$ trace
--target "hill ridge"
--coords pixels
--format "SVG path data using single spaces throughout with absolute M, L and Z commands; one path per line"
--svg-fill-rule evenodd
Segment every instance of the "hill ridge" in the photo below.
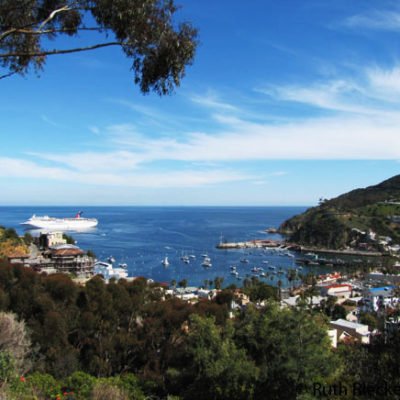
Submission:
M 400 174 L 376 184 L 363 188 L 358 188 L 328 200 L 322 200 L 319 205 L 308 209 L 303 213 L 295 216 L 287 220 L 280 226 L 279 231 L 288 236 L 288 240 L 295 243 L 337 249 L 350 247 L 356 248 L 361 245 L 369 247 L 374 250 L 382 250 L 378 239 L 372 237 L 386 236 L 390 237 L 392 243 L 400 244 Z

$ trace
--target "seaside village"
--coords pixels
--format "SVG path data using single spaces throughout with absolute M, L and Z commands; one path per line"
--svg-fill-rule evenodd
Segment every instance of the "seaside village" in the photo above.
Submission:
M 279 294 L 281 307 L 294 307 L 305 306 L 315 308 L 332 307 L 334 317 L 330 322 L 329 336 L 334 347 L 341 341 L 348 343 L 357 342 L 368 344 L 374 335 L 386 335 L 399 328 L 400 290 L 400 275 L 395 272 L 400 266 L 395 262 L 391 274 L 373 270 L 361 275 L 357 274 L 347 275 L 342 272 L 334 272 L 323 275 L 313 276 L 311 280 L 304 280 L 298 285 L 288 288 L 279 288 Z M 121 265 L 117 268 L 113 266 L 113 259 L 106 262 L 97 261 L 92 253 L 84 251 L 75 244 L 68 244 L 66 237 L 62 232 L 42 233 L 30 246 L 29 254 L 14 252 L 8 256 L 8 262 L 21 264 L 38 272 L 71 274 L 77 283 L 84 285 L 86 281 L 96 274 L 100 275 L 106 280 L 123 278 L 134 281 L 135 277 L 128 277 L 126 265 Z M 189 302 L 196 302 L 205 299 L 213 300 L 221 290 L 220 287 L 212 289 L 192 287 L 163 284 L 164 297 L 174 296 Z M 236 288 L 234 292 L 234 298 L 231 303 L 231 316 L 252 302 L 242 289 Z M 244 243 L 226 243 L 220 246 L 228 248 L 243 247 L 258 247 L 281 248 L 282 244 L 271 241 L 253 241 Z M 314 253 L 305 253 L 304 259 L 298 258 L 302 263 L 313 265 L 323 261 Z M 375 240 L 380 240 L 382 245 L 392 254 L 398 254 L 399 249 L 390 247 L 391 238 L 376 238 L 369 234 Z M 266 301 L 256 301 L 256 307 L 265 307 Z M 295 248 L 299 254 L 304 254 L 301 248 Z M 383 326 L 376 323 L 378 319 L 384 322 Z

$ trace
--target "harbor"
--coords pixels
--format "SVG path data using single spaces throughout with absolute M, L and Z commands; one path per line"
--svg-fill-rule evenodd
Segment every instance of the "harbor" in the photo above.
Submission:
M 155 281 L 169 283 L 174 280 L 179 281 L 186 279 L 189 286 L 201 286 L 217 277 L 223 278 L 224 286 L 232 285 L 242 286 L 246 280 L 255 277 L 274 286 L 280 281 L 283 287 L 289 286 L 288 275 L 291 270 L 296 270 L 303 275 L 311 272 L 318 275 L 328 273 L 341 266 L 379 266 L 380 258 L 374 253 L 331 251 L 327 255 L 320 249 L 300 247 L 287 242 L 279 234 L 265 232 L 265 226 L 271 225 L 278 226 L 282 220 L 302 210 L 301 208 L 213 208 L 156 208 L 124 207 L 118 208 L 92 207 L 84 212 L 97 217 L 99 222 L 98 226 L 87 231 L 72 232 L 72 235 L 80 248 L 94 253 L 97 260 L 107 260 L 111 254 L 117 261 L 116 265 L 125 263 L 129 277 L 146 277 Z M 14 207 L 3 212 L 2 218 L 8 226 L 14 227 L 23 234 L 20 222 L 36 212 L 37 215 L 49 214 L 58 217 L 74 214 L 75 207 L 42 208 Z M 63 269 L 68 265 L 63 262 Z

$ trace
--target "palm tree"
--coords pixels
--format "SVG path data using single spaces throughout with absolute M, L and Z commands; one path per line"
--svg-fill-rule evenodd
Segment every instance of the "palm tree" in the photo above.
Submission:
M 222 277 L 217 277 L 214 279 L 214 283 L 215 289 L 220 290 L 223 282 L 224 280 L 224 278 Z
M 184 290 L 187 286 L 187 279 L 182 279 L 178 284 L 179 286 L 184 288 Z
M 282 300 L 281 291 L 282 283 L 283 282 L 279 279 L 277 283 L 278 288 L 278 292 L 279 300 Z

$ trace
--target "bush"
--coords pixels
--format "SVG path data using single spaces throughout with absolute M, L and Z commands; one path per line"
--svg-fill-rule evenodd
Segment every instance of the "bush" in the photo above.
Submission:
M 70 376 L 65 380 L 65 384 L 68 388 L 69 391 L 73 391 L 75 394 L 75 400 L 84 400 L 89 399 L 94 386 L 97 379 L 88 374 L 81 371 L 76 371 Z
M 125 390 L 124 390 L 113 384 L 108 382 L 110 381 L 106 379 L 100 379 L 95 385 L 92 392 L 91 400 L 129 400 L 129 397 Z

